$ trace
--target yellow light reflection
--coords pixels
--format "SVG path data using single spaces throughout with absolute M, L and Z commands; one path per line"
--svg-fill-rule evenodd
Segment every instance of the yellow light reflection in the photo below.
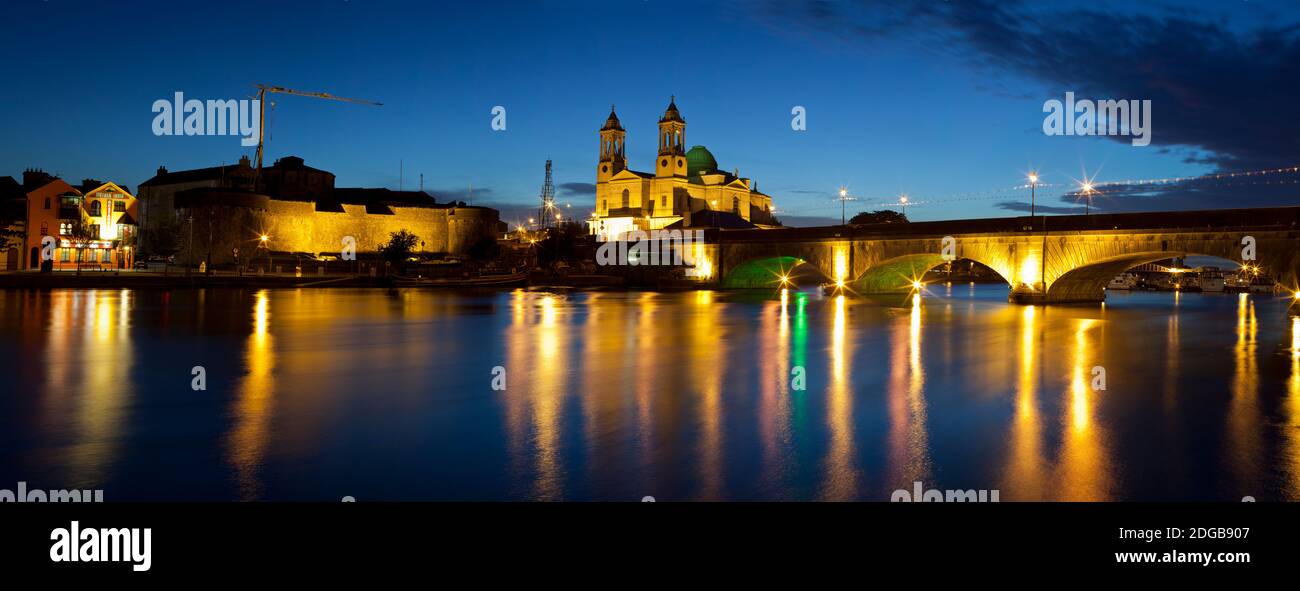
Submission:
M 1241 293 L 1238 300 L 1236 333 L 1237 341 L 1234 350 L 1235 369 L 1231 386 L 1231 397 L 1227 417 L 1227 464 L 1237 481 L 1236 485 L 1240 490 L 1255 487 L 1262 468 L 1264 448 L 1263 433 L 1264 417 L 1258 401 L 1259 381 L 1259 369 L 1257 363 L 1257 336 L 1258 328 L 1253 300 L 1245 293 Z
M 1021 313 L 1018 363 L 1019 369 L 1017 382 L 1015 411 L 1009 435 L 1010 456 L 1005 470 L 1001 487 L 1007 499 L 1020 501 L 1046 500 L 1048 467 L 1043 448 L 1043 428 L 1037 401 L 1037 375 L 1039 364 L 1036 342 L 1038 335 L 1038 308 L 1032 305 L 1024 307 Z
M 1102 427 L 1091 420 L 1097 397 L 1104 395 L 1105 391 L 1093 392 L 1092 387 L 1094 379 L 1093 368 L 1099 365 L 1092 352 L 1098 348 L 1091 339 L 1095 337 L 1093 329 L 1099 322 L 1092 319 L 1082 319 L 1076 329 L 1072 354 L 1067 411 L 1063 421 L 1062 443 L 1058 467 L 1059 475 L 1058 493 L 1059 500 L 1074 501 L 1109 501 L 1113 484 L 1105 434 Z
M 1290 326 L 1291 333 L 1290 346 L 1290 374 L 1287 384 L 1287 396 L 1285 406 L 1287 426 L 1286 432 L 1285 457 L 1286 464 L 1283 468 L 1289 472 L 1290 477 L 1286 494 L 1287 499 L 1293 501 L 1300 500 L 1300 317 L 1292 316 Z
M 264 289 L 256 292 L 252 316 L 252 331 L 247 341 L 245 357 L 245 374 L 236 387 L 232 408 L 234 424 L 227 438 L 228 461 L 235 469 L 241 500 L 255 500 L 261 497 L 263 487 L 259 475 L 267 449 L 275 388 L 274 371 L 276 363 L 273 339 L 270 333 L 270 300 L 268 291 Z
M 849 500 L 856 497 L 858 488 L 858 476 L 855 464 L 851 386 L 846 363 L 852 349 L 845 337 L 847 321 L 846 300 L 845 295 L 836 295 L 834 301 L 831 347 L 830 389 L 827 405 L 830 446 L 825 459 L 825 475 L 822 487 L 822 497 L 827 500 Z
M 914 293 L 911 299 L 911 309 L 905 323 L 900 319 L 895 325 L 890 347 L 891 352 L 890 373 L 887 392 L 887 403 L 890 426 L 888 435 L 889 463 L 887 488 L 910 488 L 915 481 L 926 482 L 930 473 L 927 427 L 927 409 L 924 397 L 924 368 L 921 361 L 921 332 L 923 317 L 920 293 Z

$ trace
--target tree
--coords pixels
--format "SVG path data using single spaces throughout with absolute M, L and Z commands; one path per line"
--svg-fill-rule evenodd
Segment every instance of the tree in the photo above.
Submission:
M 84 252 L 89 246 L 91 242 L 99 238 L 97 225 L 88 224 L 83 220 L 76 220 L 71 223 L 71 228 L 68 235 L 71 239 L 76 250 L 76 272 L 79 276 L 84 256 Z
M 891 210 L 879 210 L 881 211 L 861 212 L 852 217 L 849 221 L 850 224 L 872 224 L 895 223 L 908 223 L 909 221 L 903 213 Z
M 379 246 L 379 252 L 384 260 L 400 265 L 410 257 L 419 241 L 419 236 L 403 228 L 397 232 L 390 233 L 390 238 L 388 242 Z
M 172 256 L 179 250 L 181 229 L 179 221 L 175 220 L 167 220 L 147 230 L 144 235 L 144 242 L 141 246 L 147 255 L 158 255 L 166 257 Z

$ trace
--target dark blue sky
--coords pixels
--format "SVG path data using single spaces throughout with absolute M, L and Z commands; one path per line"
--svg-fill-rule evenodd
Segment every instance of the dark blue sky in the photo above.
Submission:
M 775 198 L 782 219 L 839 217 L 833 192 L 842 183 L 863 200 L 849 204 L 850 212 L 908 193 L 916 204 L 907 214 L 919 220 L 1012 215 L 1029 196 L 1012 189 L 1034 167 L 1048 184 L 1069 185 L 1086 173 L 1103 182 L 1288 166 L 1300 163 L 1300 124 L 1294 111 L 1300 84 L 1300 7 L 1293 1 L 1183 2 L 1132 8 L 1130 2 L 676 2 L 654 1 L 453 3 L 319 0 L 312 2 L 93 2 L 9 0 L 0 58 L 8 83 L 0 93 L 5 138 L 0 144 L 0 175 L 17 175 L 31 165 L 77 180 L 90 177 L 139 185 L 161 164 L 173 170 L 228 163 L 253 152 L 231 137 L 155 137 L 151 104 L 178 91 L 199 99 L 246 98 L 256 82 L 383 101 L 379 108 L 284 96 L 274 98 L 267 160 L 292 153 L 336 174 L 339 186 L 398 186 L 399 162 L 404 162 L 405 188 L 414 188 L 423 172 L 427 191 L 458 199 L 472 182 L 477 202 L 499 204 L 513 222 L 517 206 L 535 204 L 546 158 L 553 158 L 560 195 L 580 218 L 592 208 L 598 128 L 614 102 L 627 132 L 632 168 L 652 171 L 657 119 L 673 93 L 687 122 L 687 144 L 706 144 L 724 169 L 737 168 Z M 1042 103 L 1068 91 L 1086 98 L 1152 99 L 1153 127 L 1150 147 L 1097 137 L 1047 137 L 1042 132 Z M 1218 181 L 1118 190 L 1095 201 L 1102 210 L 1188 208 L 1298 202 L 1294 175 L 1275 175 L 1271 184 Z M 1073 206 L 1059 188 L 1043 188 L 1039 202 L 1068 212 Z M 791 107 L 807 108 L 808 131 L 791 131 Z M 491 131 L 491 108 L 507 108 L 507 131 Z

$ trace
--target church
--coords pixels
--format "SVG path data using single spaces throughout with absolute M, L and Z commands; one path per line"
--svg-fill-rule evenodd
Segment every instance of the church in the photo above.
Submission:
M 759 192 L 755 181 L 740 176 L 738 170 L 729 173 L 719 169 L 717 161 L 705 147 L 698 145 L 686 150 L 685 136 L 686 124 L 673 98 L 658 123 L 658 147 L 654 173 L 636 171 L 628 168 L 625 150 L 626 132 L 613 109 L 599 132 L 600 148 L 596 188 L 596 208 L 589 222 L 589 231 L 604 240 L 616 239 L 628 231 L 712 227 L 735 228 L 777 227 L 778 223 L 772 214 L 772 197 Z

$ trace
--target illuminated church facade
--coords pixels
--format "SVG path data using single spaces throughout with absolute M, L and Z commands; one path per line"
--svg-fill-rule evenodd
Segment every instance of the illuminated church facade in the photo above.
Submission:
M 597 173 L 595 210 L 589 222 L 589 231 L 604 240 L 614 239 L 628 231 L 711 227 L 774 227 L 777 223 L 772 214 L 772 198 L 757 191 L 757 182 L 740 176 L 738 169 L 730 173 L 720 170 L 712 154 L 703 145 L 685 149 L 686 122 L 672 99 L 658 125 L 658 146 L 654 173 L 635 171 L 628 167 L 625 149 L 626 133 L 613 109 L 599 132 L 600 148 Z

